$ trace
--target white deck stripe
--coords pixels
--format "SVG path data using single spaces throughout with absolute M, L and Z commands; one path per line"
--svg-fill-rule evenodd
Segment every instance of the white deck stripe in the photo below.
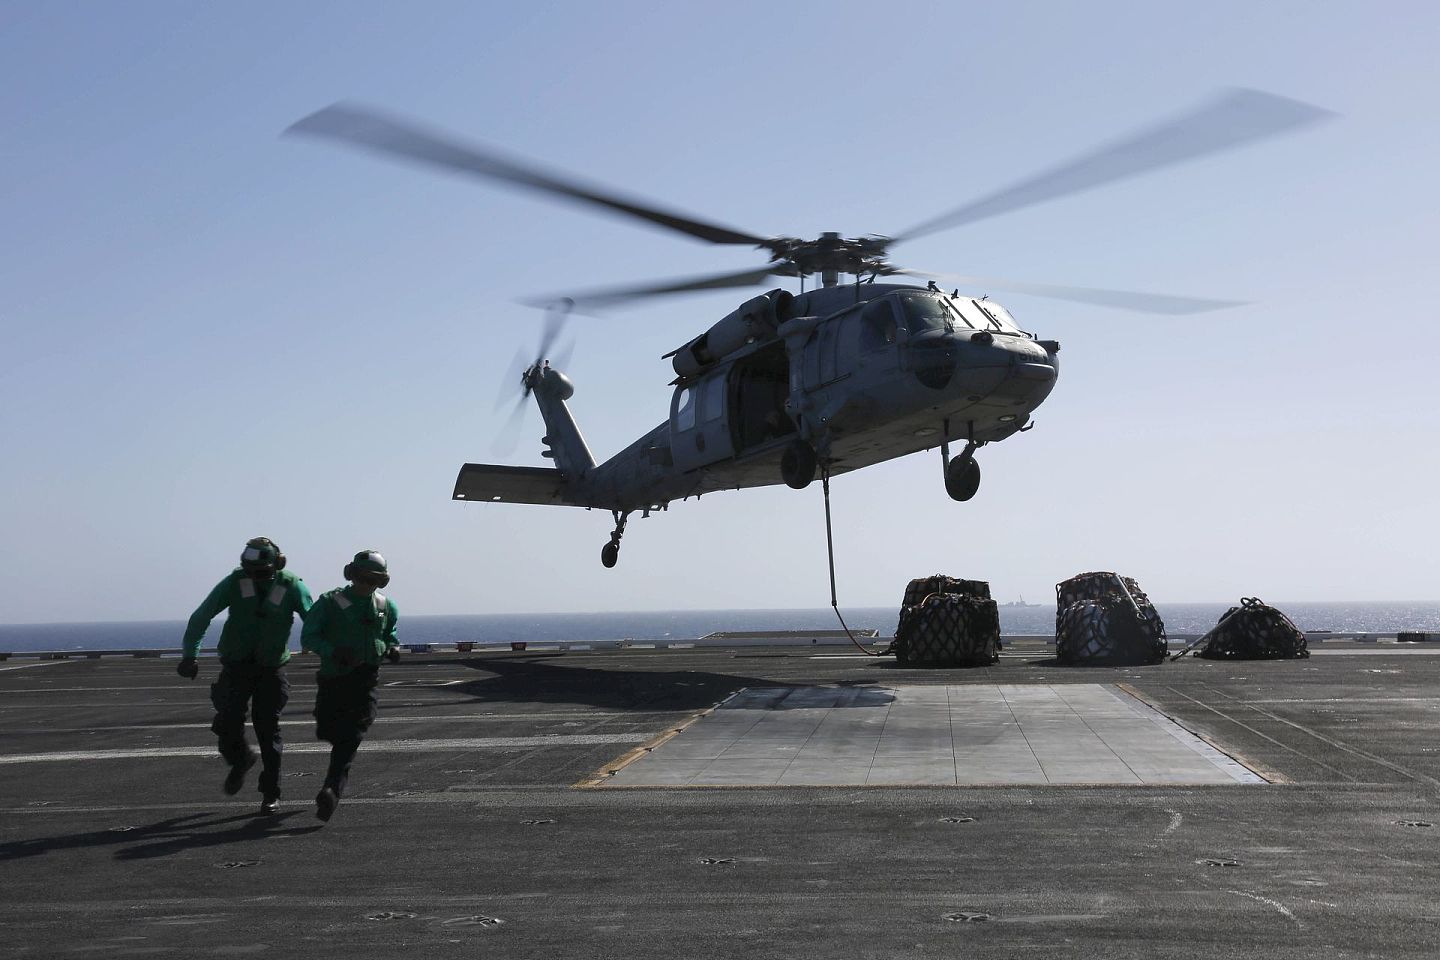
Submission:
M 1420 649 L 1414 648 L 1407 644 L 1402 647 L 1392 647 L 1386 646 L 1378 649 L 1371 647 L 1359 649 L 1336 649 L 1332 648 L 1318 649 L 1314 647 L 1309 648 L 1310 656 L 1336 656 L 1353 655 L 1384 656 L 1427 655 L 1440 655 L 1440 649 L 1430 648 Z
M 41 661 L 16 665 L 0 667 L 0 672 L 18 670 L 44 666 L 52 666 L 57 664 L 71 662 L 66 660 L 50 660 L 48 661 Z
M 652 739 L 653 733 L 628 734 L 558 735 L 554 736 L 436 739 L 366 740 L 361 748 L 366 752 L 435 752 L 515 748 L 541 749 L 558 746 L 633 744 Z M 202 747 L 146 748 L 0 755 L 0 765 L 22 763 L 194 757 L 217 757 L 215 747 Z M 331 747 L 325 743 L 285 744 L 284 753 L 309 754 L 329 753 Z
M 422 716 L 380 716 L 375 723 L 429 723 L 438 724 L 480 722 L 565 721 L 577 724 L 622 717 L 633 718 L 634 714 L 620 713 L 556 713 L 552 714 L 490 714 Z M 20 729 L 12 726 L 7 732 L 22 732 L 33 735 L 54 734 L 68 734 L 88 732 L 184 730 L 211 730 L 210 723 L 131 724 L 123 725 L 55 727 L 47 722 L 41 729 Z M 287 727 L 312 727 L 315 722 L 314 718 L 281 720 L 279 725 Z M 667 711 L 671 713 L 688 713 L 688 711 Z
M 205 699 L 204 691 L 208 691 L 213 678 L 202 677 L 194 681 L 181 681 L 160 685 L 98 686 L 22 688 L 0 688 L 0 692 L 7 696 L 11 694 L 48 694 L 60 692 L 77 692 L 82 693 L 113 692 L 167 691 L 185 694 L 193 690 L 202 691 L 201 699 Z M 446 690 L 445 686 L 455 686 L 455 681 L 437 680 L 428 680 L 422 677 L 409 681 L 400 681 L 382 685 L 400 692 L 409 692 L 433 689 L 441 693 L 454 694 L 453 690 Z M 292 678 L 290 690 L 313 691 L 317 688 L 311 681 L 298 682 Z M 42 666 L 77 662 L 73 661 L 41 661 L 27 666 Z M 23 669 L 22 665 L 0 669 Z

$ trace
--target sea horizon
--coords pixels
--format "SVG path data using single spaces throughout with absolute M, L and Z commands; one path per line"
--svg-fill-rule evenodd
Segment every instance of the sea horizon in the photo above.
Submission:
M 773 607 L 733 608 L 705 607 L 631 608 L 623 610 L 537 611 L 489 611 L 482 613 L 418 613 L 405 615 L 408 620 L 427 617 L 453 617 L 604 616 L 673 614 L 682 615 L 729 613 L 755 614 L 809 612 L 817 610 L 832 611 L 830 606 L 816 607 Z M 112 620 L 69 620 L 0 622 L 0 630 L 33 627 L 127 625 L 187 622 L 189 617 L 144 617 Z M 1271 604 L 1282 609 L 1285 605 L 1314 607 L 1403 606 L 1440 608 L 1440 600 L 1399 599 L 1395 600 L 1282 600 Z M 1239 601 L 1150 600 L 1158 608 L 1164 607 L 1235 606 Z M 1053 608 L 1053 602 L 1033 603 L 1019 598 L 1014 600 L 995 599 L 999 607 Z M 842 604 L 839 611 L 889 609 L 889 606 L 847 606 Z M 213 623 L 222 623 L 225 617 L 221 614 Z
M 398 627 L 401 644 L 472 642 L 483 643 L 528 642 L 678 641 L 700 639 L 715 632 L 744 631 L 838 630 L 841 626 L 831 607 L 798 608 L 641 610 L 562 613 L 544 612 L 406 615 L 402 609 Z M 179 649 L 187 619 L 0 624 L 0 652 L 14 653 L 80 650 Z M 1409 630 L 1440 630 L 1440 601 L 1280 601 L 1272 603 L 1304 630 L 1344 633 L 1381 633 Z M 1237 601 L 1189 602 L 1155 601 L 1170 634 L 1197 634 L 1206 631 Z M 1011 601 L 999 602 L 1002 635 L 1053 634 L 1054 603 L 1018 605 Z M 874 630 L 886 637 L 893 635 L 899 606 L 839 608 L 851 630 Z M 210 625 L 201 646 L 212 649 L 220 634 L 223 615 Z M 297 648 L 299 625 L 297 621 L 290 645 Z

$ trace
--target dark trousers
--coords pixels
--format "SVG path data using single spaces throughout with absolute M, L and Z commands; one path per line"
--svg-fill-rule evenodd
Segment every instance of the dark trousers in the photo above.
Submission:
M 353 760 L 364 735 L 376 718 L 378 707 L 376 688 L 378 680 L 378 667 L 362 666 L 347 674 L 335 677 L 317 677 L 317 693 L 315 711 L 317 739 L 328 741 L 332 746 L 325 784 L 339 796 L 343 795 Z
M 211 730 L 219 737 L 219 751 L 228 764 L 234 765 L 244 762 L 249 752 L 244 729 L 248 708 L 264 765 L 257 785 L 263 796 L 279 798 L 280 792 L 279 781 L 283 743 L 279 720 L 289 697 L 289 683 L 283 667 L 269 667 L 247 662 L 225 662 L 219 676 L 211 686 L 211 699 L 216 711 Z

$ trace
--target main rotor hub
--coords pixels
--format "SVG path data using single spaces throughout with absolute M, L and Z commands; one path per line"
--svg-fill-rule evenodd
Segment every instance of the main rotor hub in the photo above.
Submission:
M 856 238 L 843 238 L 838 232 L 825 232 L 813 240 L 785 237 L 775 238 L 765 242 L 762 247 L 771 251 L 771 263 L 782 264 L 789 268 L 771 271 L 777 274 L 795 276 L 821 274 L 825 286 L 834 286 L 840 274 L 865 275 L 887 275 L 892 272 L 885 253 L 890 238 L 879 236 Z

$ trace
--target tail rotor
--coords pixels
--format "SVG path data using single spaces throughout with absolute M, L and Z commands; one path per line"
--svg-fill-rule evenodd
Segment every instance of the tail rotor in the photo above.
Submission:
M 506 371 L 496 406 L 497 413 L 510 401 L 511 409 L 492 446 L 493 452 L 503 455 L 511 454 L 517 445 L 527 403 L 533 391 L 538 376 L 552 361 L 550 354 L 566 325 L 575 301 L 563 297 L 547 306 L 539 341 L 531 359 L 523 347 L 517 350 Z M 556 368 L 566 367 L 573 352 L 574 344 L 573 339 L 561 346 L 553 358 Z M 521 388 L 517 397 L 512 391 L 517 384 Z

